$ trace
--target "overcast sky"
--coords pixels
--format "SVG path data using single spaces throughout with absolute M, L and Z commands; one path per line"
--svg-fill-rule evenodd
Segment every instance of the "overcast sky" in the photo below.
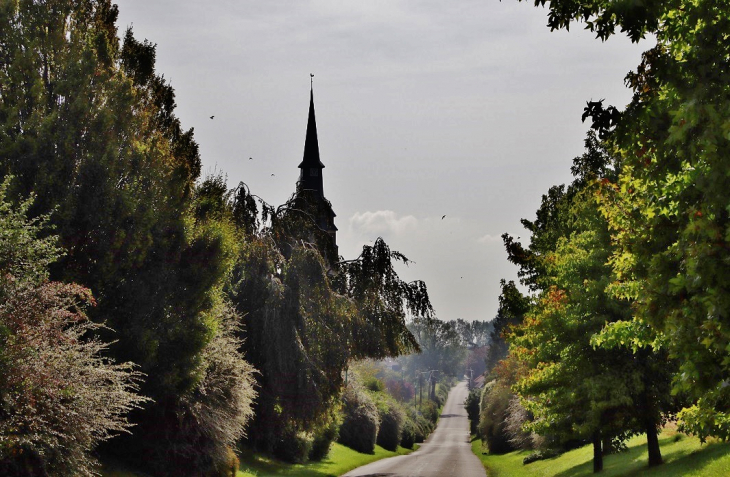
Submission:
M 640 53 L 650 47 L 649 40 L 637 45 L 620 36 L 603 43 L 581 29 L 549 32 L 546 10 L 512 0 L 385 1 L 295 0 L 118 0 L 120 37 L 132 25 L 136 38 L 157 44 L 157 71 L 170 81 L 177 94 L 177 113 L 185 128 L 194 128 L 206 173 L 225 172 L 231 188 L 242 181 L 273 206 L 285 202 L 294 189 L 303 152 L 309 99 L 310 73 L 314 74 L 314 96 L 325 192 L 335 211 L 340 253 L 349 260 L 378 236 L 416 263 L 400 271 L 403 279 L 425 279 L 439 319 L 489 320 L 496 314 L 500 279 L 516 279 L 516 268 L 507 262 L 500 235 L 505 232 L 525 238 L 519 218 L 533 219 L 541 197 L 551 185 L 569 182 L 571 160 L 582 152 L 587 125 L 580 122 L 585 101 L 605 98 L 607 103 L 622 107 L 631 100 L 622 78 L 640 62 Z

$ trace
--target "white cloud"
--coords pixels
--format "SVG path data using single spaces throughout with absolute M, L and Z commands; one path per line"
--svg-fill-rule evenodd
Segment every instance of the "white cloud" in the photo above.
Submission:
M 399 217 L 396 212 L 389 210 L 381 210 L 373 212 L 367 211 L 363 213 L 357 212 L 349 219 L 349 227 L 350 233 L 371 239 L 380 236 L 386 237 L 391 236 L 397 236 L 407 232 L 411 231 L 417 227 L 418 221 L 414 216 L 410 215 Z
M 483 244 L 501 243 L 502 241 L 501 236 L 499 235 L 493 235 L 487 234 L 477 239 L 477 242 Z

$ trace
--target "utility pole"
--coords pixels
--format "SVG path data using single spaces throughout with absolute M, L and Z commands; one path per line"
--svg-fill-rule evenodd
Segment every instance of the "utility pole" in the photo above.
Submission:
M 419 410 L 422 406 L 422 396 L 423 380 L 423 376 L 422 372 L 419 372 L 418 377 L 419 375 Z
M 414 409 L 417 405 L 417 395 L 415 391 L 415 387 L 418 385 L 417 381 L 414 380 Z M 416 373 L 418 373 L 417 370 Z

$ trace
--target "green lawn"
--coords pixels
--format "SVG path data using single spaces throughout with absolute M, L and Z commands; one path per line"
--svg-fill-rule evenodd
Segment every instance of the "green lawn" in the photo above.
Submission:
M 701 444 L 697 438 L 687 436 L 668 429 L 660 435 L 660 445 L 665 464 L 653 469 L 647 468 L 646 436 L 638 436 L 628 441 L 629 451 L 605 457 L 603 476 L 684 476 L 697 477 L 730 476 L 730 444 L 718 442 Z M 593 449 L 590 445 L 571 451 L 557 457 L 523 465 L 521 460 L 531 452 L 519 451 L 503 455 L 482 455 L 481 440 L 475 440 L 472 444 L 473 451 L 482 461 L 490 477 L 519 477 L 523 476 L 558 477 L 592 476 L 592 465 Z
M 414 451 L 400 447 L 395 452 L 388 451 L 377 445 L 374 454 L 362 454 L 335 442 L 327 458 L 320 462 L 312 462 L 301 465 L 288 464 L 271 458 L 247 452 L 240 456 L 241 465 L 236 477 L 263 477 L 286 476 L 309 477 L 337 477 L 351 470 L 371 462 L 392 456 L 408 454 Z M 112 465 L 102 470 L 102 477 L 139 477 L 139 474 L 121 470 Z
M 312 462 L 301 465 L 286 464 L 270 458 L 255 454 L 247 453 L 240 456 L 241 464 L 237 477 L 263 477 L 286 476 L 309 477 L 337 477 L 351 470 L 366 464 L 383 458 L 411 453 L 412 450 L 399 447 L 397 452 L 390 452 L 377 445 L 374 454 L 362 454 L 335 442 L 327 458 L 320 462 Z

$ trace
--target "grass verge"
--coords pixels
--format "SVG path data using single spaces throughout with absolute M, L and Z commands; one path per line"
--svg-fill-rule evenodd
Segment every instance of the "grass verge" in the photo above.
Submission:
M 304 464 L 287 464 L 271 458 L 247 452 L 240 456 L 241 465 L 237 477 L 271 477 L 286 476 L 309 477 L 337 477 L 351 470 L 374 461 L 389 457 L 411 453 L 413 450 L 398 447 L 396 452 L 388 451 L 377 445 L 374 454 L 366 454 L 360 453 L 340 444 L 334 443 L 328 457 L 320 462 L 311 462 Z
M 409 454 L 419 448 L 417 443 L 413 450 L 399 447 L 396 452 L 388 451 L 377 445 L 374 454 L 363 454 L 337 443 L 334 443 L 327 458 L 320 462 L 311 462 L 304 464 L 288 464 L 269 457 L 259 455 L 249 451 L 244 452 L 240 457 L 240 467 L 236 477 L 277 477 L 281 476 L 314 477 L 337 477 L 353 469 L 374 461 L 393 456 Z M 140 475 L 130 471 L 124 470 L 118 465 L 107 465 L 101 472 L 102 477 L 140 477 Z
M 672 429 L 665 429 L 660 436 L 660 445 L 665 464 L 649 469 L 645 435 L 635 437 L 628 441 L 628 451 L 605 457 L 602 477 L 617 476 L 654 476 L 671 477 L 676 476 L 697 477 L 730 476 L 730 444 L 719 442 L 700 443 L 699 439 L 681 434 Z M 592 468 L 593 449 L 590 445 L 568 452 L 557 457 L 523 465 L 521 460 L 532 452 L 528 451 L 517 451 L 503 455 L 482 455 L 481 440 L 473 440 L 471 449 L 480 458 L 490 477 L 520 477 L 524 476 L 557 477 L 573 477 L 593 475 Z

